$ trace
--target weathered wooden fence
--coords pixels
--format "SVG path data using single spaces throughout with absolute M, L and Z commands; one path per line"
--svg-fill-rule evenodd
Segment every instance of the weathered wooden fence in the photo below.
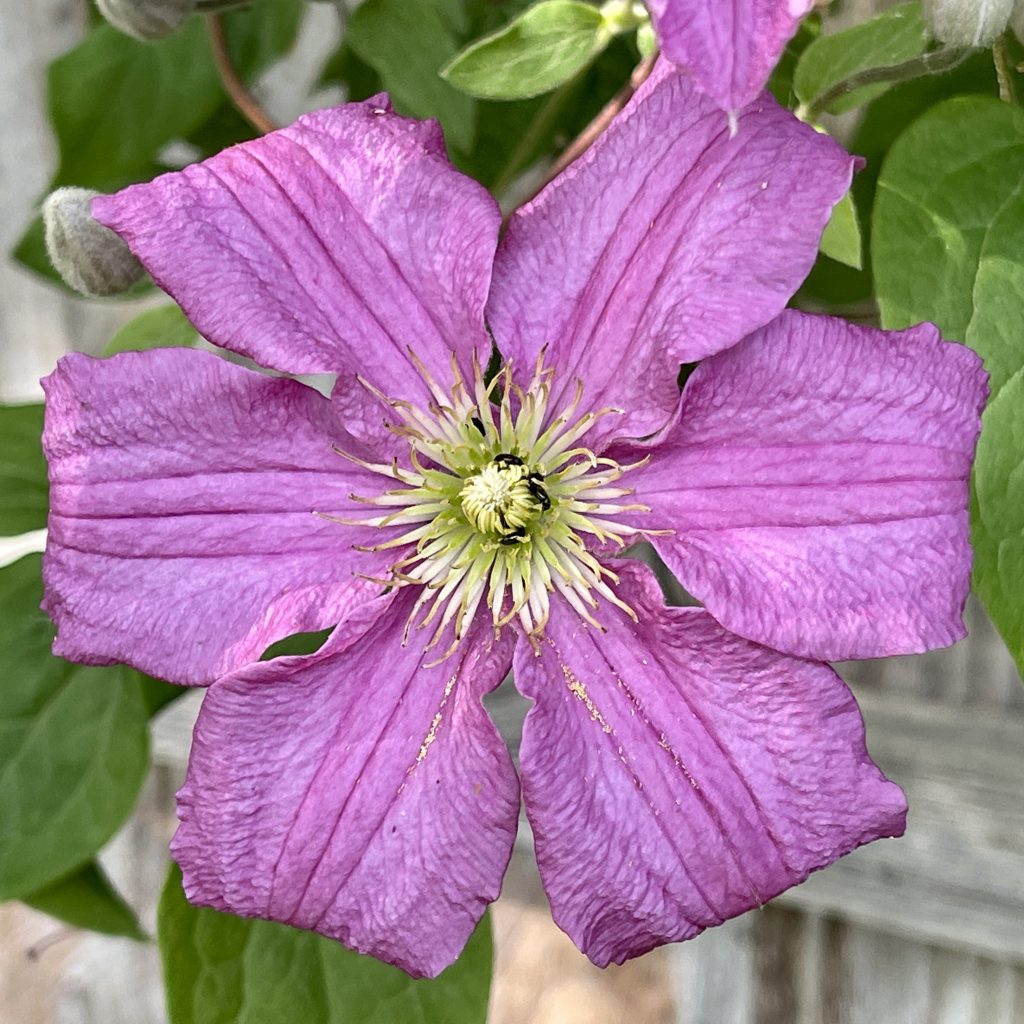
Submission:
M 522 961 L 501 960 L 493 1024 L 804 1024 L 1024 1024 L 1024 689 L 1007 653 L 979 608 L 970 608 L 971 637 L 956 648 L 923 657 L 843 666 L 863 705 L 871 751 L 886 772 L 907 790 L 911 807 L 907 837 L 860 850 L 764 909 L 624 970 L 599 977 L 571 956 L 558 960 L 560 972 L 578 977 L 547 1010 L 531 983 L 550 984 L 550 972 L 523 976 Z M 126 941 L 66 934 L 58 925 L 17 906 L 0 907 L 0 1024 L 163 1024 L 165 1018 L 156 950 Z M 45 185 L 53 155 L 44 117 L 42 73 L 48 60 L 74 42 L 83 29 L 85 0 L 0 0 L 0 244 L 6 252 Z M 0 261 L 0 402 L 37 397 L 36 380 L 69 348 L 97 350 L 131 310 L 65 298 L 8 263 Z M 105 863 L 151 929 L 173 818 L 173 791 L 182 772 L 194 700 L 174 705 L 155 729 L 156 768 L 133 820 L 105 853 Z M 531 871 L 526 830 L 506 888 L 511 906 L 543 905 Z M 277 73 L 277 99 L 283 117 L 311 77 L 307 60 Z M 494 710 L 513 741 L 522 707 L 513 697 L 500 695 Z M 330 41 L 320 25 L 308 35 L 308 53 Z M 534 946 L 549 941 L 538 931 Z

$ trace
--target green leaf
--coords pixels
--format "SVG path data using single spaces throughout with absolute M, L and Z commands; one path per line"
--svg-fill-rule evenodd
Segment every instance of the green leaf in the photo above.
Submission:
M 261 71 L 268 67 L 290 50 L 295 42 L 305 11 L 304 4 L 299 0 L 255 0 L 244 9 L 222 14 L 228 47 L 233 63 L 243 80 L 250 81 Z
M 352 101 L 363 100 L 381 91 L 382 85 L 379 74 L 356 54 L 344 39 L 339 47 L 333 53 L 322 69 L 317 84 L 320 89 L 333 85 L 340 85 L 344 87 L 347 98 Z
M 195 329 L 177 305 L 167 305 L 143 313 L 133 319 L 119 330 L 108 344 L 104 352 L 107 357 L 123 352 L 166 347 L 192 347 L 199 337 Z
M 517 101 L 479 101 L 479 135 L 471 153 L 453 153 L 456 165 L 501 196 L 518 175 L 541 159 L 561 151 L 593 119 L 629 76 L 637 61 L 636 52 L 624 37 L 617 37 L 604 54 L 582 74 L 554 92 L 542 97 Z
M 130 669 L 77 666 L 50 655 L 53 631 L 47 616 L 39 609 L 42 593 L 39 555 L 32 555 L 0 570 L 0 676 L 5 686 L 0 712 L 0 901 L 28 896 L 88 862 L 129 815 L 148 768 L 147 718 L 137 677 Z
M 998 86 L 991 51 L 982 51 L 967 58 L 957 67 L 944 74 L 927 76 L 896 84 L 891 90 L 870 104 L 851 141 L 850 151 L 867 158 L 867 167 L 855 177 L 855 186 L 869 176 L 876 177 L 881 158 L 908 126 L 930 108 L 947 99 L 968 93 L 998 97 Z M 862 204 L 862 209 L 870 208 Z
M 898 328 L 926 319 L 936 322 L 947 338 L 964 340 L 983 357 L 991 378 L 992 399 L 984 417 L 975 470 L 972 533 L 975 550 L 975 587 L 1018 662 L 1024 669 L 1024 475 L 1021 470 L 1024 435 L 1021 400 L 1024 395 L 1024 338 L 1020 331 L 1020 312 L 1024 305 L 1024 192 L 1019 171 L 1024 164 L 1024 110 L 985 97 L 961 97 L 944 102 L 926 113 L 895 141 L 880 172 L 873 222 L 873 267 L 884 326 Z
M 836 261 L 859 270 L 862 268 L 862 243 L 859 225 L 852 194 L 848 192 L 833 209 L 831 216 L 822 236 L 819 248 L 822 253 Z
M 322 631 L 307 633 L 294 634 L 277 641 L 266 649 L 259 660 L 270 660 L 280 657 L 300 655 L 308 655 L 316 652 L 326 641 L 333 630 L 327 629 Z
M 147 937 L 142 930 L 134 913 L 117 892 L 97 862 L 91 860 L 74 873 L 42 889 L 23 898 L 22 902 L 38 910 L 76 927 L 110 935 L 125 937 L 144 942 Z
M 179 698 L 189 691 L 189 687 L 169 683 L 141 673 L 137 673 L 143 703 L 148 717 L 153 717 L 163 708 Z
M 458 40 L 431 0 L 366 0 L 351 14 L 346 31 L 346 43 L 358 57 L 377 72 L 400 112 L 419 118 L 434 117 L 441 122 L 449 145 L 466 150 L 472 146 L 475 133 L 475 105 L 472 99 L 462 94 L 439 76 L 439 68 L 454 55 L 458 47 Z
M 222 102 L 216 69 L 211 58 L 202 19 L 190 19 L 181 31 L 155 43 L 143 44 L 105 24 L 92 31 L 81 44 L 54 62 L 48 72 L 49 115 L 60 147 L 60 162 L 55 182 L 105 188 L 109 183 L 150 165 L 157 150 L 169 141 L 195 130 Z
M 795 34 L 783 51 L 768 81 L 768 88 L 779 103 L 791 109 L 797 105 L 794 89 L 793 80 L 797 66 L 802 55 L 811 43 L 820 36 L 821 26 L 820 14 L 812 13 L 802 20 Z
M 51 122 L 58 137 L 60 156 L 56 184 L 74 184 L 99 188 L 120 187 L 126 177 L 149 168 L 164 144 L 192 133 L 217 111 L 224 97 L 210 47 L 204 18 L 190 18 L 180 31 L 155 43 L 141 43 L 104 24 L 91 32 L 82 43 L 49 66 L 48 97 Z M 303 9 L 295 0 L 265 0 L 251 9 L 225 16 L 225 31 L 232 57 L 241 75 L 247 79 L 282 53 L 293 41 Z
M 466 93 L 485 99 L 506 100 L 529 98 L 552 90 L 577 75 L 608 45 L 612 35 L 598 7 L 575 0 L 545 0 L 526 11 L 503 29 L 470 45 L 441 71 L 444 78 Z
M 864 118 L 847 148 L 866 159 L 866 167 L 854 176 L 852 194 L 857 212 L 873 211 L 878 177 L 884 157 L 895 140 L 911 123 L 932 106 L 955 95 L 970 93 L 997 95 L 998 91 L 990 51 L 975 54 L 949 73 L 911 80 L 897 85 L 868 106 Z M 826 308 L 838 315 L 862 315 L 864 308 L 873 308 L 876 302 L 872 275 L 867 269 L 858 271 L 827 258 L 817 260 L 806 282 L 800 288 L 797 307 L 819 312 Z M 871 263 L 871 218 L 860 219 L 866 266 Z
M 160 899 L 158 928 L 171 1024 L 278 1024 L 283 1021 L 312 1022 L 319 1024 L 485 1024 L 491 976 L 492 946 L 488 919 L 482 921 L 459 960 L 434 980 L 413 980 L 400 970 L 349 951 L 336 942 L 311 933 L 264 921 L 245 919 L 190 905 L 182 894 L 180 870 L 173 866 Z
M 0 407 L 0 535 L 14 535 L 45 527 L 47 523 L 48 497 L 47 468 L 41 445 L 44 409 L 41 403 Z
M 992 99 L 965 96 L 942 103 L 917 120 L 893 145 L 881 169 L 873 218 L 873 268 L 884 327 L 899 328 L 924 320 L 934 321 L 948 338 L 965 341 L 984 358 L 994 395 L 1024 364 L 1024 340 L 1020 328 L 1024 296 L 1024 189 L 1021 185 L 1021 169 L 1024 165 L 1024 110 Z
M 840 32 L 820 37 L 806 47 L 796 67 L 793 84 L 797 96 L 804 105 L 814 102 L 839 83 L 860 72 L 896 65 L 924 53 L 929 41 L 929 34 L 917 1 L 893 7 L 871 19 Z M 889 89 L 890 84 L 882 83 L 861 88 L 833 100 L 824 108 L 831 113 L 838 114 L 868 102 Z
M 158 42 L 141 43 L 101 22 L 79 45 L 53 62 L 48 69 L 48 101 L 51 123 L 57 138 L 60 163 L 49 189 L 64 185 L 79 185 L 110 193 L 136 181 L 148 180 L 167 168 L 159 165 L 160 152 L 169 141 L 193 136 L 214 119 L 223 118 L 225 98 L 211 51 L 203 18 L 191 18 L 180 31 Z M 242 78 L 248 80 L 292 45 L 304 8 L 296 0 L 259 0 L 250 8 L 223 15 L 229 50 Z M 28 268 L 58 284 L 64 284 L 50 266 L 45 250 L 41 219 L 36 216 L 12 251 L 16 259 Z M 223 146 L 238 141 L 238 137 L 222 138 Z M 126 294 L 133 295 L 148 289 L 145 285 Z
M 977 451 L 974 475 L 975 502 L 972 511 L 972 541 L 975 551 L 974 585 L 1015 659 L 1020 672 L 1024 676 L 1024 414 L 1024 370 L 1020 370 L 1008 381 L 987 408 L 983 418 L 983 430 Z

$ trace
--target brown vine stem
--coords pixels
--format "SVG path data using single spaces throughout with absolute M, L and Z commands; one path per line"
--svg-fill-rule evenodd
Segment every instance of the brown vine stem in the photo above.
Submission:
M 658 51 L 654 51 L 637 65 L 627 82 L 552 164 L 540 182 L 518 206 L 524 205 L 534 198 L 556 177 L 582 155 L 607 128 L 653 71 L 658 55 Z M 505 219 L 506 225 L 512 214 L 514 210 Z
M 219 14 L 208 14 L 207 19 L 208 32 L 215 62 L 222 84 L 233 105 L 252 127 L 262 134 L 274 131 L 278 126 L 242 82 L 233 64 L 229 53 L 222 19 Z

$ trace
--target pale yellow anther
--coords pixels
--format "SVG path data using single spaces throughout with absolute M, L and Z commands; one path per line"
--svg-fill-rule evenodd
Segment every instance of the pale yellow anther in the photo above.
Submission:
M 526 529 L 544 512 L 549 501 L 538 474 L 533 473 L 524 463 L 499 456 L 499 460 L 492 461 L 466 480 L 459 494 L 462 509 L 468 521 L 480 532 L 500 541 L 519 541 L 527 539 Z

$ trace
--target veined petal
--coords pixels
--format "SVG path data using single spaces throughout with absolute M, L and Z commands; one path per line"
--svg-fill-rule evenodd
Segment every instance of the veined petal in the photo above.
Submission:
M 553 409 L 569 403 L 578 378 L 584 382 L 588 407 L 614 406 L 628 410 L 624 417 L 610 417 L 595 429 L 620 436 L 644 436 L 662 427 L 677 404 L 677 366 L 731 346 L 778 314 L 806 275 L 832 208 L 847 190 L 855 162 L 831 140 L 798 121 L 765 94 L 741 113 L 739 132 L 731 138 L 726 115 L 696 89 L 691 78 L 662 62 L 619 117 L 582 157 L 514 216 L 498 253 L 488 313 L 499 349 L 528 371 L 543 345 L 560 373 L 551 401 Z
M 508 751 L 481 704 L 481 697 L 499 684 L 511 662 L 512 635 L 497 643 L 482 616 L 455 657 L 424 668 L 424 632 L 402 647 L 402 632 L 416 595 L 403 589 L 367 608 L 360 629 L 348 624 L 314 656 L 274 660 L 242 670 L 209 688 L 197 723 L 187 779 L 179 795 L 180 827 L 171 845 L 191 901 L 247 916 L 259 916 L 318 931 L 418 975 L 435 975 L 456 958 L 489 902 L 497 897 L 517 828 L 519 789 Z
M 761 90 L 803 17 L 812 9 L 815 0 L 647 0 L 662 52 L 672 61 L 688 68 L 703 91 L 725 110 L 737 110 L 753 100 Z
M 337 525 L 314 514 L 366 516 L 366 508 L 349 500 L 351 491 L 380 489 L 376 477 L 332 452 L 332 445 L 358 447 L 340 426 L 330 401 L 296 381 L 268 378 L 206 353 L 166 349 L 96 360 L 78 354 L 65 357 L 45 383 L 47 406 L 44 445 L 50 465 L 51 507 L 45 567 L 46 607 L 58 626 L 55 654 L 86 663 L 124 662 L 178 683 L 205 683 L 258 657 L 269 644 L 287 635 L 334 626 L 372 588 L 352 574 L 379 570 L 385 558 L 354 552 L 352 545 L 379 542 L 381 531 Z
M 969 587 L 968 478 L 987 388 L 980 359 L 966 347 L 942 341 L 931 324 L 889 333 L 789 311 L 733 349 L 706 360 L 687 381 L 678 422 L 647 465 L 630 474 L 639 500 L 653 509 L 642 521 L 649 529 L 671 528 L 674 534 L 654 538 L 659 551 L 687 589 L 729 630 L 788 653 L 828 660 L 914 653 L 949 644 L 963 636 L 962 611 Z
M 422 397 L 423 384 L 409 355 L 410 345 L 436 379 L 449 382 L 453 350 L 468 374 L 474 349 L 485 366 L 491 348 L 482 319 L 501 214 L 483 187 L 455 171 L 447 161 L 438 123 L 412 121 L 392 113 L 387 97 L 308 114 L 289 127 L 229 149 L 204 162 L 94 201 L 95 216 L 122 236 L 158 283 L 177 300 L 205 338 L 288 373 L 359 373 L 397 398 Z
M 625 565 L 619 594 L 639 611 L 639 624 L 614 609 L 602 610 L 605 634 L 587 628 L 556 602 L 538 654 L 520 644 L 515 665 L 517 685 L 536 703 L 527 716 L 519 760 L 525 804 L 533 828 L 540 874 L 556 921 L 599 966 L 637 956 L 662 943 L 685 939 L 765 902 L 864 842 L 903 833 L 906 805 L 902 792 L 884 777 L 866 753 L 862 720 L 850 691 L 828 666 L 783 656 L 727 633 L 704 610 L 665 608 L 646 569 Z

